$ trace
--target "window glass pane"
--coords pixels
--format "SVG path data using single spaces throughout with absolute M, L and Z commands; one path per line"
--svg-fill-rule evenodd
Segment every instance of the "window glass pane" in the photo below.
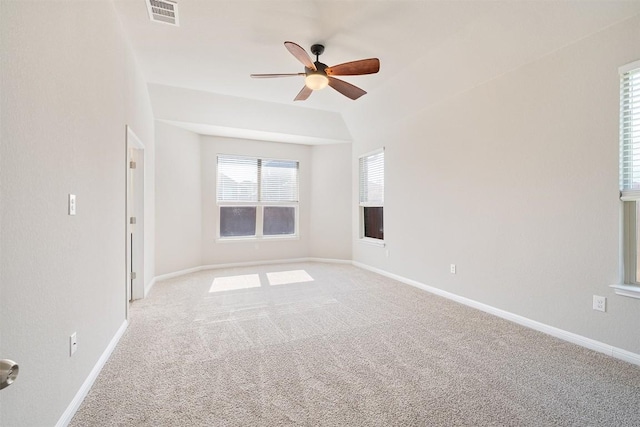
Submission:
M 272 202 L 276 201 L 293 202 L 298 201 L 298 162 L 286 160 L 261 160 L 261 188 L 260 193 L 261 201 Z
M 383 219 L 383 207 L 364 207 L 364 236 L 371 238 L 379 239 L 384 240 Z
M 263 235 L 291 235 L 295 234 L 295 207 L 269 206 L 265 206 L 263 213 Z
M 218 162 L 217 185 L 217 200 L 234 202 L 243 201 L 258 201 L 258 159 L 224 156 L 218 156 Z
M 256 231 L 256 207 L 252 207 L 244 206 L 240 207 L 236 206 L 220 206 L 220 237 L 254 236 Z

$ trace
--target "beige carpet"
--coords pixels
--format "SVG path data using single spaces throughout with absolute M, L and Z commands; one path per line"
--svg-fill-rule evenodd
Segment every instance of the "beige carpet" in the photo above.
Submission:
M 200 272 L 156 284 L 148 298 L 131 305 L 131 324 L 70 425 L 74 426 L 577 426 L 640 426 L 640 368 L 559 340 L 369 272 L 347 265 L 307 263 Z

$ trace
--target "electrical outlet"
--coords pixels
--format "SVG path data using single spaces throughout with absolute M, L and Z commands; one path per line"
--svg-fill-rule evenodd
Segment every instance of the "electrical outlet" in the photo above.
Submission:
M 454 264 L 450 264 L 450 273 L 452 274 L 456 274 L 456 265 Z
M 605 312 L 606 312 L 606 297 L 601 296 L 593 295 L 593 309 L 598 311 Z
M 75 331 L 70 337 L 69 344 L 70 342 L 70 356 L 71 356 L 76 352 L 77 348 L 77 335 Z

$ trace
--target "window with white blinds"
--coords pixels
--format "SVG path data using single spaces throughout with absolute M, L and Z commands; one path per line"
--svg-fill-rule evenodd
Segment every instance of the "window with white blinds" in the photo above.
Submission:
M 258 202 L 258 159 L 228 156 L 218 156 L 217 183 L 217 200 L 222 201 L 245 202 Z
M 287 160 L 259 160 L 260 168 L 259 174 L 261 178 L 260 195 L 260 200 L 267 202 L 298 202 L 298 162 Z
M 635 298 L 640 298 L 640 155 L 640 60 L 620 68 L 620 192 L 623 203 L 623 261 L 624 285 L 614 285 L 615 293 Z
M 218 155 L 217 192 L 217 202 L 297 202 L 299 189 L 298 174 L 299 162 L 290 160 L 277 160 Z
M 384 148 L 363 156 L 359 158 L 359 184 L 360 206 L 383 206 L 384 202 Z
M 640 60 L 620 68 L 620 186 L 622 201 L 640 200 Z
M 217 193 L 216 198 L 219 208 L 218 237 L 222 239 L 236 239 L 296 236 L 297 232 L 299 181 L 299 162 L 292 160 L 278 160 L 226 155 L 217 155 Z
M 360 236 L 363 242 L 375 242 L 380 245 L 384 245 L 384 228 L 383 224 L 384 202 L 384 147 L 371 153 L 364 155 L 359 158 L 359 193 L 360 215 Z

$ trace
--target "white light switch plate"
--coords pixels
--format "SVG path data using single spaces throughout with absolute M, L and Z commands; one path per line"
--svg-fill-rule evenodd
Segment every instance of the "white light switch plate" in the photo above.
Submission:
M 70 345 L 70 356 L 71 356 L 76 352 L 77 348 L 77 335 L 75 331 L 70 337 L 69 343 Z
M 68 211 L 69 215 L 76 215 L 76 195 L 72 194 L 69 194 L 68 205 Z

